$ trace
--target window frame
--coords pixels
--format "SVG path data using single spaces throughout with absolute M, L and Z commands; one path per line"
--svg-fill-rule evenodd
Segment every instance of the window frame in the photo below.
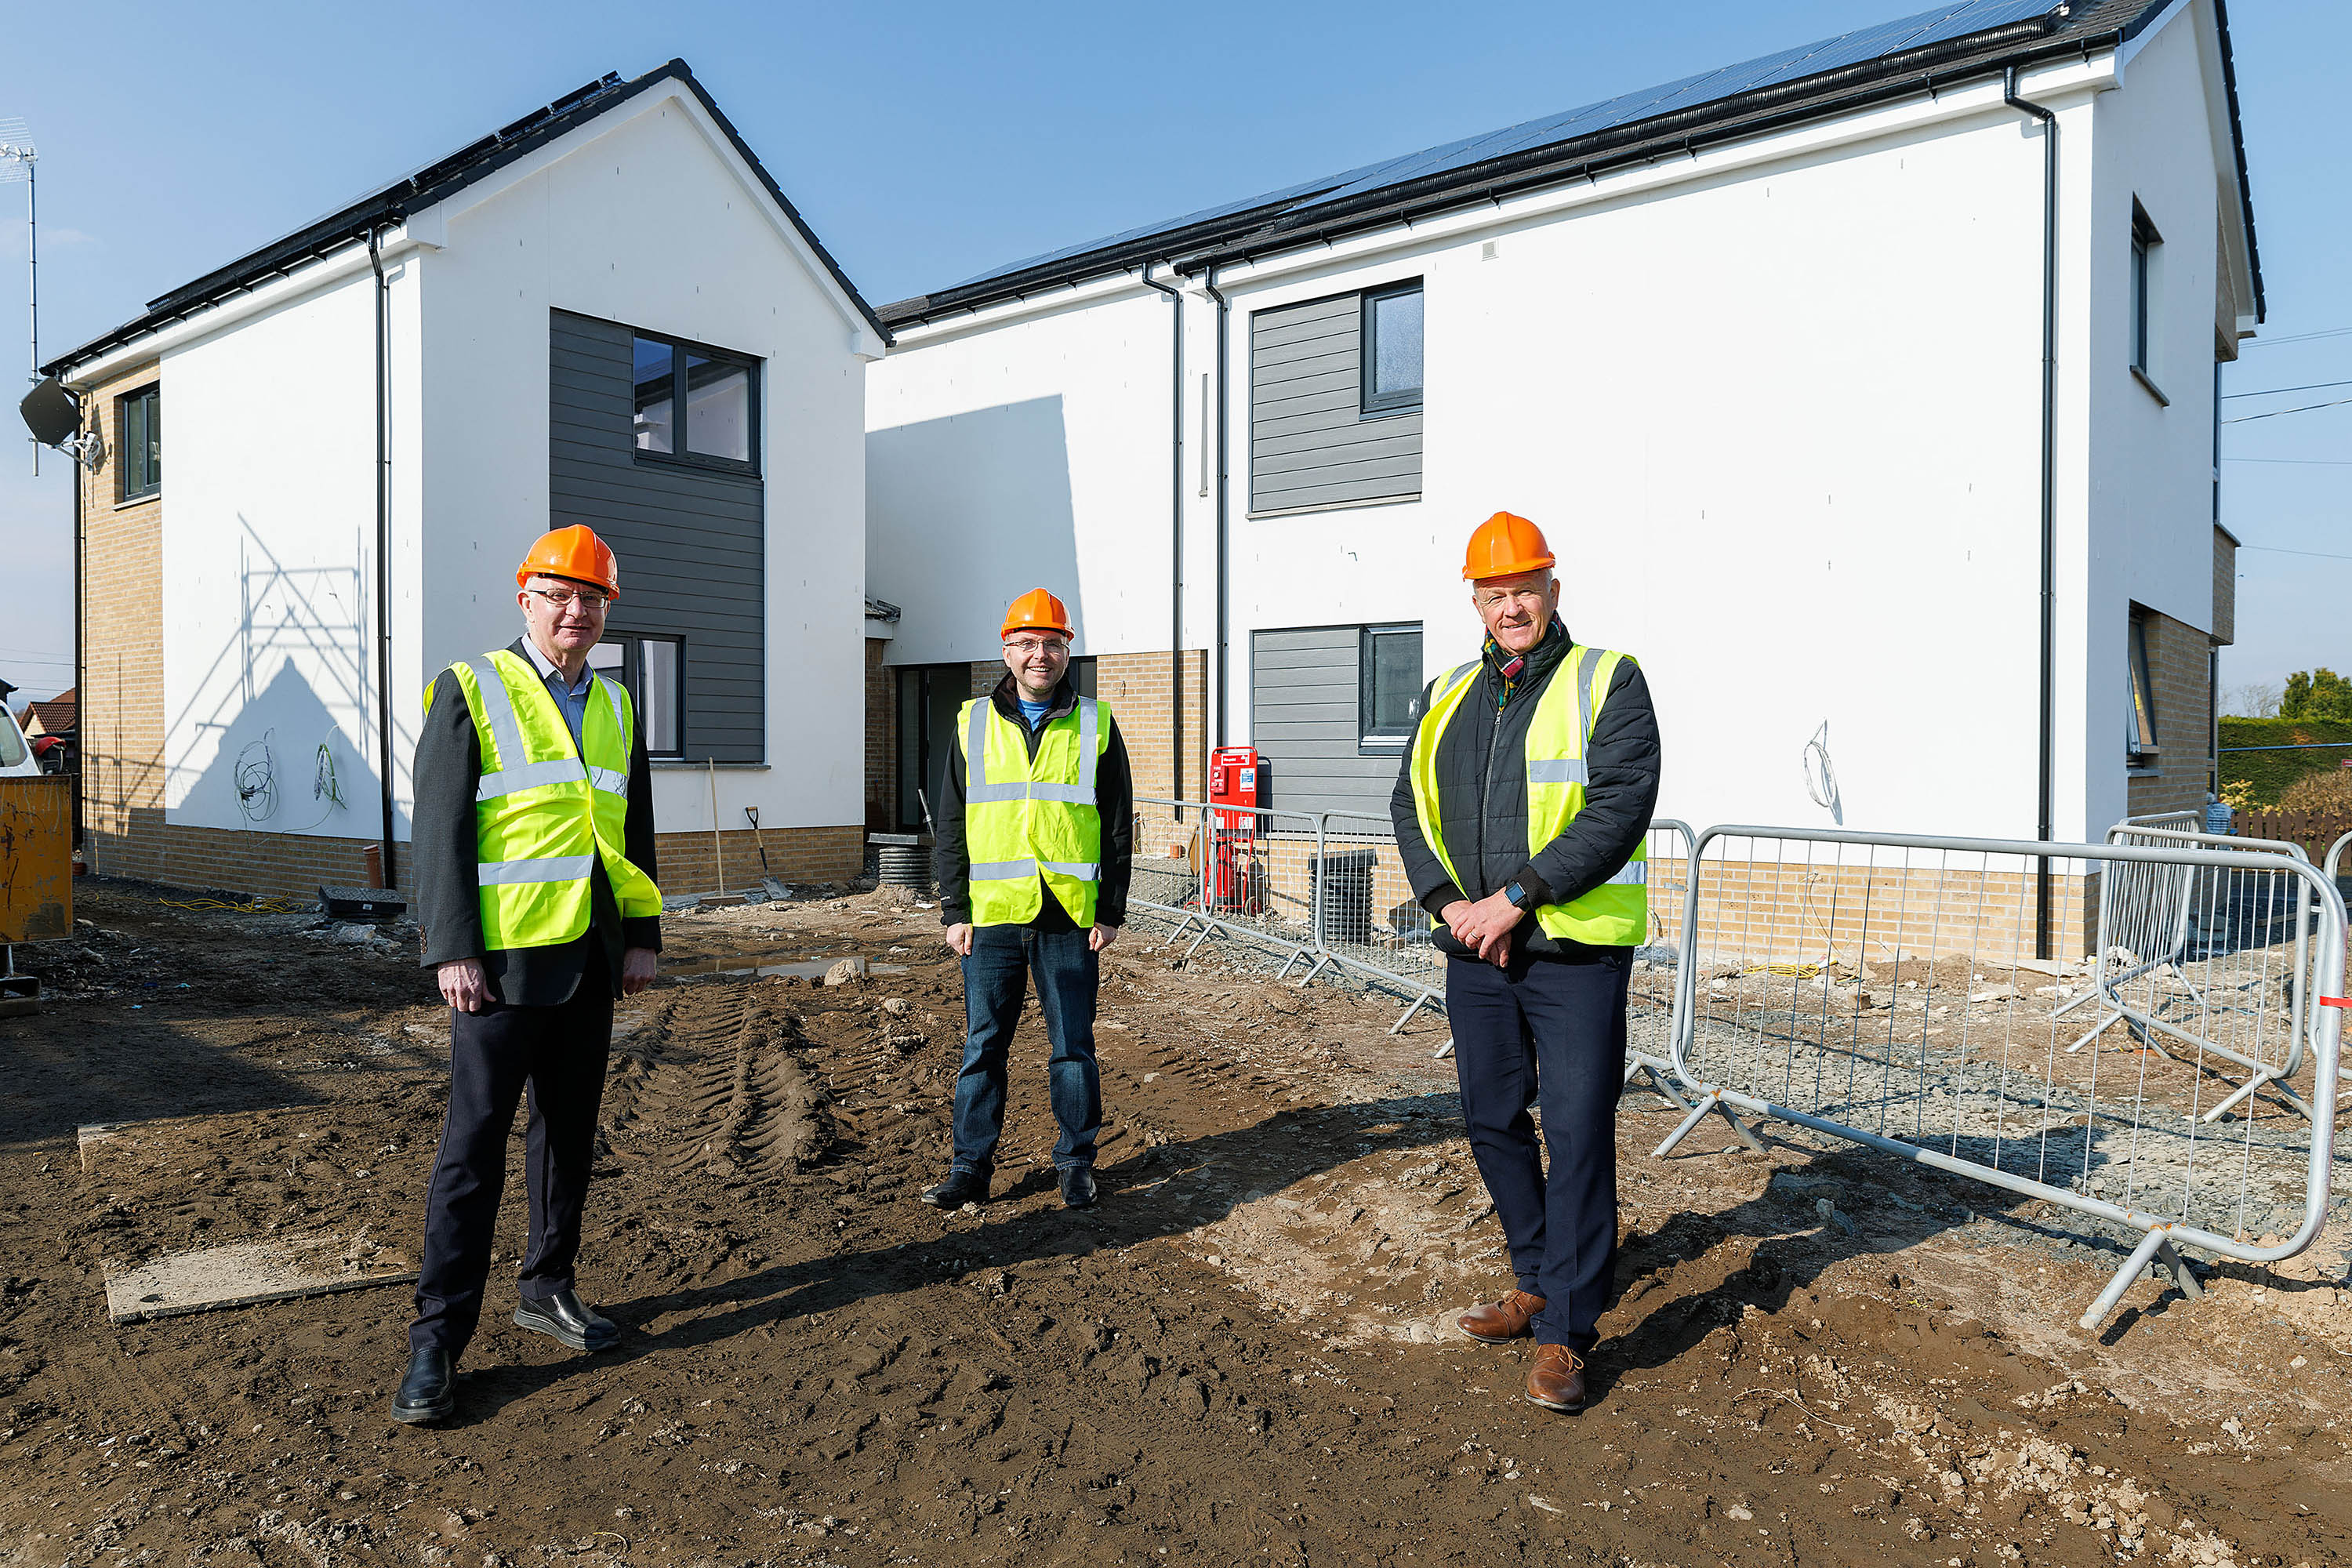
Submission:
M 121 395 L 116 399 L 117 504 L 130 504 L 160 495 L 160 380 Z M 142 439 L 134 444 L 131 436 L 134 405 L 147 405 Z M 134 485 L 133 462 L 138 465 L 143 477 Z
M 1376 723 L 1374 708 L 1377 693 L 1376 643 L 1381 637 L 1410 635 L 1423 640 L 1426 631 L 1423 622 L 1368 623 L 1358 627 L 1359 657 L 1357 678 L 1357 751 L 1359 756 L 1395 756 L 1408 749 L 1420 721 L 1420 693 L 1426 685 L 1426 664 L 1423 663 L 1423 679 L 1418 682 L 1402 728 L 1381 729 Z
M 677 763 L 686 761 L 688 728 L 687 687 L 687 638 L 681 634 L 610 630 L 596 647 L 614 646 L 621 650 L 620 680 L 630 695 L 639 729 L 646 731 L 649 763 Z M 647 722 L 645 692 L 646 669 L 643 647 L 648 641 L 670 644 L 677 649 L 676 682 L 672 699 L 678 721 L 677 745 L 674 751 L 656 748 Z M 602 675 L 605 667 L 594 667 L 591 648 L 592 665 Z
M 636 445 L 632 432 L 629 447 L 635 461 L 754 477 L 761 476 L 762 362 L 759 357 L 664 332 L 631 326 L 631 359 L 632 416 L 635 412 L 635 339 L 665 344 L 671 352 L 671 427 L 673 443 L 678 450 L 657 453 Z M 748 461 L 686 450 L 688 435 L 688 358 L 698 357 L 735 366 L 745 371 L 747 383 L 747 446 L 751 455 Z
M 2137 772 L 2153 772 L 2161 765 L 2160 716 L 2153 688 L 2152 665 L 2148 649 L 2150 616 L 2136 605 L 2129 615 L 2126 654 L 2127 670 L 2126 694 L 2126 768 Z
M 2133 200 L 2127 298 L 2128 368 L 2163 402 L 2169 403 L 2157 388 L 2153 377 L 2153 333 L 2154 289 L 2158 281 L 2162 237 L 2137 199 Z
M 1374 289 L 1366 289 L 1360 293 L 1360 420 L 1391 417 L 1423 411 L 1425 393 L 1425 280 L 1418 277 Z M 1423 360 L 1421 381 L 1409 392 L 1381 394 L 1376 389 L 1378 347 L 1377 302 L 1407 295 L 1421 295 L 1423 300 Z

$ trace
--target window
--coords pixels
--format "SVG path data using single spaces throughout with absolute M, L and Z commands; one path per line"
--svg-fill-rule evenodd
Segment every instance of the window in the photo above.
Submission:
M 1419 280 L 1363 296 L 1360 412 L 1366 417 L 1417 411 L 1423 403 L 1423 295 Z
M 617 679 L 630 693 L 646 736 L 648 756 L 656 759 L 680 759 L 684 754 L 683 728 L 684 688 L 683 638 L 646 634 L 614 637 L 595 646 L 590 652 L 589 665 L 606 679 Z
M 2146 612 L 2135 607 L 2130 619 L 2127 654 L 2128 707 L 2126 723 L 2126 763 L 2131 768 L 2154 769 L 2159 763 L 2157 720 L 2150 673 L 2148 617 Z
M 2152 375 L 2151 305 L 2161 239 L 2145 213 L 2135 201 L 2131 240 L 2129 302 L 2130 366 L 2144 378 Z
M 1395 752 L 1406 748 L 1417 721 L 1423 682 L 1421 626 L 1367 626 L 1360 632 L 1358 688 L 1359 748 L 1360 752 Z
M 1076 694 L 1087 698 L 1097 698 L 1097 661 L 1094 656 L 1074 657 L 1068 661 L 1067 675 Z
M 160 387 L 152 385 L 118 399 L 118 500 L 126 501 L 157 494 L 160 489 Z
M 739 470 L 755 470 L 756 361 L 743 356 L 638 332 L 632 340 L 633 442 L 638 454 Z

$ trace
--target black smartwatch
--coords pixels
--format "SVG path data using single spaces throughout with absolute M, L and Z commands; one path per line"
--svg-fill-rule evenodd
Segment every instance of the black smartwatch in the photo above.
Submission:
M 1530 897 L 1521 883 L 1515 880 L 1503 890 L 1507 900 L 1515 908 L 1524 911 L 1529 907 Z

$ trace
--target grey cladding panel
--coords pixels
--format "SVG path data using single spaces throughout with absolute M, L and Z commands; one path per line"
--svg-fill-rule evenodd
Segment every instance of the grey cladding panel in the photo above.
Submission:
M 1254 744 L 1268 760 L 1273 809 L 1306 812 L 1340 810 L 1368 813 L 1384 818 L 1402 760 L 1401 753 L 1360 754 L 1359 697 L 1360 631 L 1349 627 L 1255 631 L 1252 640 L 1252 732 Z
M 684 637 L 687 647 L 685 754 L 694 761 L 764 762 L 764 501 L 760 478 L 637 461 L 632 443 L 632 333 L 618 323 L 554 310 L 551 320 L 550 528 L 585 522 L 611 544 L 621 561 L 622 595 L 608 616 L 610 632 Z
M 1361 296 L 1351 294 L 1256 313 L 1251 325 L 1251 511 L 1300 510 L 1420 492 L 1422 487 L 1422 416 L 1419 411 L 1367 419 L 1361 414 Z

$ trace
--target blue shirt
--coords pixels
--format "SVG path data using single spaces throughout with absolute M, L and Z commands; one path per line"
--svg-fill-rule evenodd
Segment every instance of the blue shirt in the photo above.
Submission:
M 527 636 L 522 639 L 528 653 L 563 716 L 575 744 L 575 751 L 584 755 L 583 728 L 586 700 L 593 679 L 593 669 L 583 665 L 577 685 L 567 686 L 559 668 L 543 655 L 530 637 Z
M 1051 705 L 1051 698 L 1042 700 L 1033 701 L 1024 697 L 1016 699 L 1023 712 L 1025 722 L 1032 731 L 1035 730 L 1044 720 Z

